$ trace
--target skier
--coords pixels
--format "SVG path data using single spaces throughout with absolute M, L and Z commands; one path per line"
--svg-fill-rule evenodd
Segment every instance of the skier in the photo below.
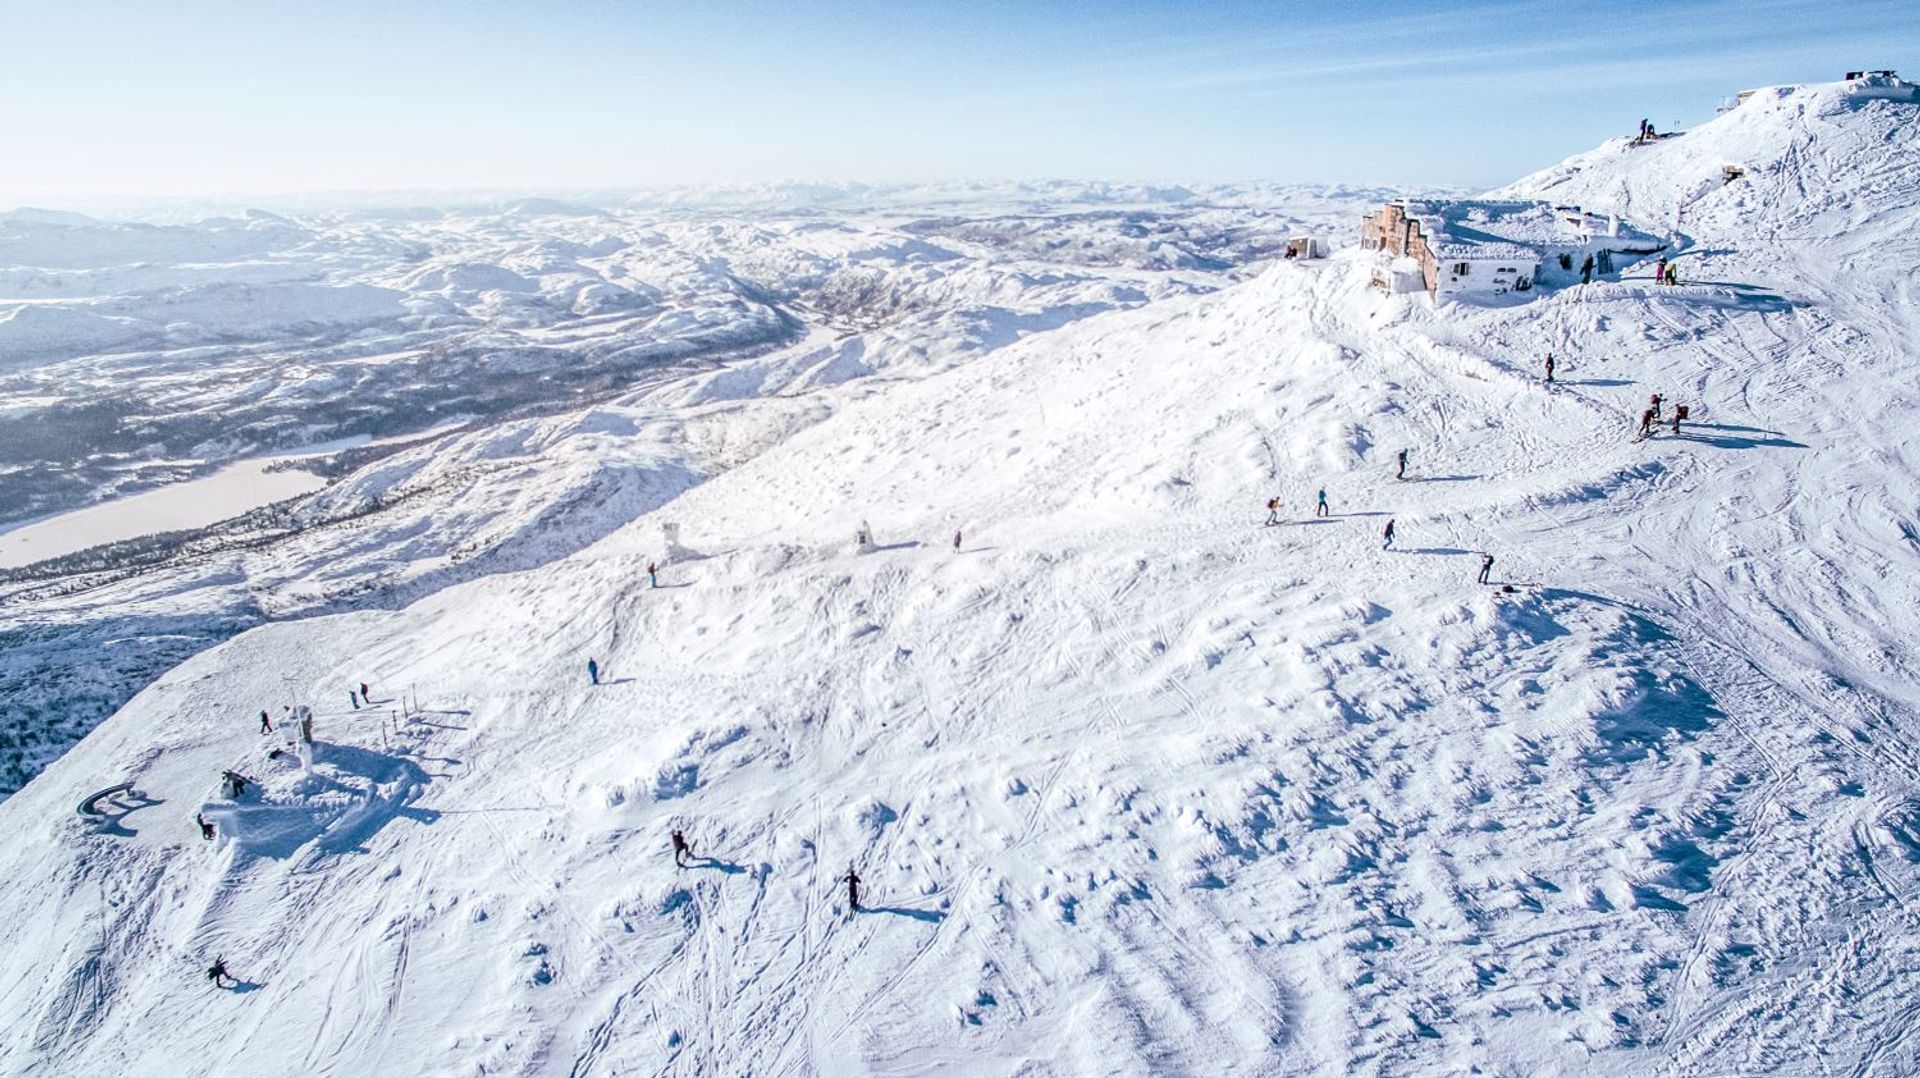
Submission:
M 849 905 L 852 911 L 857 912 L 861 909 L 859 901 L 859 886 L 861 881 L 850 864 L 848 873 L 840 879 L 847 884 Z
M 1395 535 L 1395 526 L 1394 521 L 1391 517 L 1385 525 L 1383 534 L 1384 540 L 1383 545 L 1383 549 L 1387 549 L 1393 546 Z
M 260 733 L 264 735 L 272 732 L 273 728 L 269 720 L 269 713 L 263 709 L 260 713 Z
M 1668 261 L 1664 255 L 1661 255 L 1656 264 L 1656 272 L 1654 276 L 1656 283 L 1664 284 L 1667 272 Z
M 349 693 L 350 704 L 353 710 L 359 710 L 360 706 L 359 699 L 354 690 L 350 688 Z
M 1554 375 L 1556 367 L 1555 359 L 1551 353 L 1548 353 L 1545 360 L 1545 382 L 1551 384 L 1554 380 Z
M 650 587 L 654 588 L 658 588 L 657 571 L 657 563 L 650 562 L 646 569 L 650 582 Z
M 1594 256 L 1589 252 L 1585 257 L 1581 266 L 1582 284 L 1591 284 L 1594 267 Z
M 1643 412 L 1640 424 L 1638 438 L 1643 439 L 1650 436 L 1652 424 L 1654 420 L 1654 410 L 1650 408 Z
M 599 665 L 595 659 L 590 657 L 587 663 L 587 668 L 590 678 L 591 683 L 596 686 L 600 684 L 599 677 Z
M 671 839 L 676 865 L 683 868 L 688 864 L 688 860 L 693 854 L 692 844 L 688 842 L 680 830 L 674 830 L 671 834 Z
M 214 964 L 207 970 L 206 977 L 217 988 L 223 988 L 230 987 L 222 981 L 232 981 L 237 984 L 237 980 L 232 977 L 225 966 L 223 957 L 216 957 Z
M 1330 515 L 1330 510 L 1325 489 L 1320 489 L 1318 492 L 1316 512 L 1316 517 L 1325 517 Z
M 202 814 L 196 813 L 195 819 L 201 833 L 203 840 L 212 840 L 215 836 L 215 827 L 210 821 L 206 820 Z
M 1280 503 L 1277 497 L 1269 498 L 1267 505 L 1270 514 L 1265 522 L 1265 526 L 1274 526 L 1278 524 L 1279 520 L 1277 511 Z
M 1661 417 L 1661 409 L 1663 401 L 1662 395 L 1658 393 L 1653 393 L 1650 398 L 1651 409 L 1653 417 L 1657 422 Z
M 953 540 L 953 549 L 956 554 L 961 551 L 963 536 L 962 531 L 956 530 Z
M 1405 480 L 1405 472 L 1407 464 L 1409 452 L 1406 448 L 1398 451 L 1397 458 L 1398 469 L 1396 479 Z
M 1491 567 L 1494 562 L 1494 558 L 1490 553 L 1482 552 L 1481 556 L 1482 560 L 1478 576 L 1478 583 L 1484 585 L 1489 583 L 1489 575 Z

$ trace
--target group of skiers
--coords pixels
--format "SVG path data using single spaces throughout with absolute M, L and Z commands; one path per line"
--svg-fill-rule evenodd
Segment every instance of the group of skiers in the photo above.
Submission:
M 1674 286 L 1678 285 L 1677 274 L 1677 262 L 1671 261 L 1663 254 L 1656 262 L 1654 278 L 1656 284 Z
M 693 844 L 680 829 L 673 829 L 669 835 L 674 859 L 677 868 L 690 867 L 695 854 Z M 861 879 L 850 864 L 847 874 L 835 880 L 847 884 L 847 896 L 850 909 L 854 912 L 860 912 Z
M 1651 436 L 1655 424 L 1662 421 L 1663 396 L 1657 392 L 1650 396 L 1649 406 L 1643 411 L 1635 441 Z M 1680 430 L 1680 424 L 1691 416 L 1689 406 L 1676 404 L 1671 411 L 1671 430 L 1676 436 Z

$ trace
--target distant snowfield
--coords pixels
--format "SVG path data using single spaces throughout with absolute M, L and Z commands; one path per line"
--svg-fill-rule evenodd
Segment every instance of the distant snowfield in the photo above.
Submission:
M 820 264 L 833 283 L 808 294 L 845 319 L 727 363 L 674 371 L 578 409 L 481 425 L 374 462 L 305 501 L 306 530 L 121 578 L 33 582 L 4 595 L 38 620 L 7 635 L 10 681 L 38 684 L 37 632 L 79 657 L 180 635 L 182 657 L 0 808 L 0 1071 L 18 1073 L 570 1074 L 1916 1074 L 1920 1055 L 1920 440 L 1908 412 L 1920 389 L 1918 106 L 1821 86 L 1767 93 L 1675 140 L 1603 147 L 1508 189 L 1624 216 L 1673 238 L 1682 286 L 1653 286 L 1639 271 L 1494 307 L 1431 307 L 1370 289 L 1375 256 L 1357 250 L 1181 288 L 1130 267 L 1033 304 L 1055 275 L 964 260 L 911 288 Z M 1687 425 L 1632 439 L 1650 393 L 1692 409 Z M 316 709 L 311 751 L 257 722 L 296 703 Z M 75 804 L 122 779 L 140 789 L 83 822 Z M 1001 234 L 1005 222 L 941 223 L 953 248 Z M 242 984 L 214 992 L 200 974 L 218 955 Z M 1053 229 L 1019 226 L 1002 244 L 1044 249 Z M 91 685 L 82 666 L 45 680 L 76 697 Z M 225 619 L 276 618 L 209 647 Z M 680 828 L 697 856 L 677 869 L 666 842 Z M 239 798 L 218 789 L 225 768 L 256 780 Z M 860 911 L 845 900 L 849 868 L 866 884 Z
M 318 491 L 327 485 L 325 478 L 297 469 L 271 470 L 274 465 L 295 457 L 270 457 L 233 464 L 201 479 L 172 484 L 0 532 L 0 568 L 18 567 L 99 545 L 164 532 L 201 528 L 261 506 Z

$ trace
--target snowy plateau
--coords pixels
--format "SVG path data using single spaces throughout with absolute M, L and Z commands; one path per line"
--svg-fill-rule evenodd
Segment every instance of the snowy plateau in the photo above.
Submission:
M 1920 105 L 1835 84 L 1765 89 L 1707 123 L 1642 145 L 1620 138 L 1492 193 L 1612 215 L 1669 245 L 1677 286 L 1630 259 L 1591 285 L 1549 263 L 1532 293 L 1441 304 L 1372 287 L 1380 255 L 1355 246 L 1361 217 L 1397 192 L 1345 188 L 777 187 L 415 209 L 308 210 L 133 225 L 40 210 L 0 214 L 0 527 L 62 539 L 77 515 L 270 457 L 325 487 L 213 521 L 0 569 L 0 947 L 0 1071 L 9 1074 L 1906 1074 L 1920 1071 L 1920 429 Z M 1650 393 L 1690 418 L 1634 438 Z M 1299 234 L 1332 237 L 1332 258 L 1280 259 Z M 312 709 L 311 745 L 280 724 L 288 706 Z M 238 984 L 208 985 L 217 956 Z

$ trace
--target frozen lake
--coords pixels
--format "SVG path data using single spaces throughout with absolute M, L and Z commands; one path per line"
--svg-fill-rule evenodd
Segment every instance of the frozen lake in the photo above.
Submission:
M 201 479 L 174 484 L 37 521 L 0 534 L 0 568 L 14 568 L 103 544 L 156 533 L 203 527 L 271 502 L 317 491 L 328 483 L 323 477 L 299 470 L 267 471 L 288 456 L 276 456 L 239 462 Z

